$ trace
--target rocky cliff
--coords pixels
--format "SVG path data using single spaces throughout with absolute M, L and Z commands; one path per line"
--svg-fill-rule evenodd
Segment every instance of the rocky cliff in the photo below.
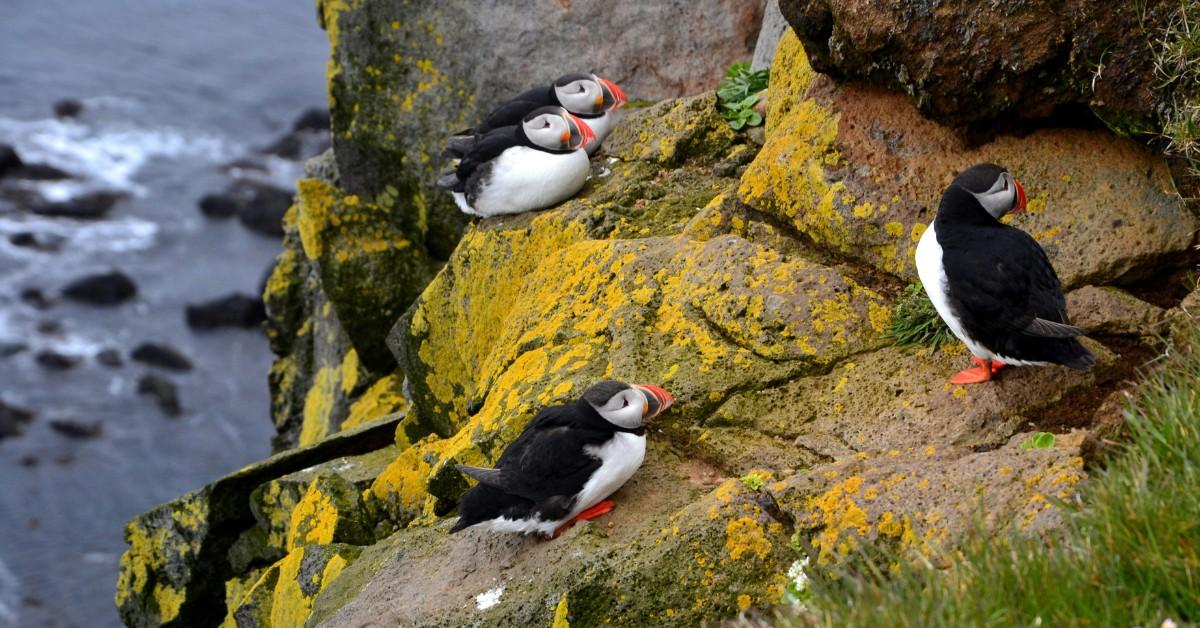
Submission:
M 504 58 L 521 58 L 523 77 L 597 57 L 589 43 L 562 57 L 563 32 L 605 37 L 609 20 L 584 2 L 537 5 L 555 34 L 514 24 L 493 52 L 477 44 L 500 37 L 492 22 L 451 2 L 432 7 L 396 0 L 322 1 L 319 11 L 332 43 L 330 90 L 335 136 L 333 154 L 313 165 L 288 216 L 285 251 L 266 289 L 272 345 L 279 357 L 270 374 L 281 453 L 132 520 L 116 600 L 128 624 L 345 625 L 696 624 L 779 603 L 792 561 L 808 555 L 817 569 L 831 568 L 865 542 L 936 560 L 972 522 L 1031 533 L 1057 525 L 1057 501 L 1072 498 L 1097 442 L 1119 424 L 1118 395 L 1156 328 L 1187 293 L 1182 271 L 1200 223 L 1178 195 L 1163 157 L 1098 125 L 1041 125 L 1018 136 L 999 133 L 986 142 L 964 137 L 935 114 L 945 107 L 962 120 L 983 121 L 970 100 L 931 91 L 925 100 L 895 90 L 895 80 L 837 66 L 850 45 L 812 35 L 817 28 L 850 29 L 853 2 L 780 2 L 790 27 L 775 49 L 765 135 L 734 133 L 718 115 L 710 89 L 721 65 L 748 56 L 754 42 L 743 31 L 759 14 L 719 2 L 678 4 L 657 17 L 693 25 L 693 39 L 719 42 L 724 56 L 649 67 L 634 44 L 609 59 L 611 73 L 652 97 L 699 91 L 629 112 L 607 143 L 581 196 L 551 210 L 465 224 L 429 186 L 439 137 L 485 107 Z M 911 252 L 955 171 L 982 159 L 1004 163 L 1027 185 L 1031 211 L 1013 222 L 1042 241 L 1069 290 L 1073 316 L 1098 332 L 1089 343 L 1101 365 L 1086 374 L 1056 369 L 1014 369 L 993 385 L 965 388 L 943 383 L 967 361 L 963 349 L 901 349 L 886 338 L 895 301 L 915 275 Z M 570 400 L 604 376 L 656 383 L 671 391 L 678 404 L 652 424 L 646 465 L 618 495 L 614 515 L 577 526 L 553 542 L 468 532 L 447 535 L 456 498 L 469 485 L 454 464 L 489 465 L 542 406 Z M 902 67 L 916 39 L 878 48 L 879 67 Z M 935 11 L 936 19 L 1002 29 L 991 14 Z M 1030 94 L 1058 75 L 1034 73 L 1006 78 Z M 1099 20 L 1084 11 L 1054 28 L 1081 33 Z M 1058 433 L 1051 448 L 1021 446 L 1034 429 Z M 613 14 L 644 21 L 654 9 L 623 7 Z M 651 28 L 637 46 L 666 36 Z M 690 77 L 672 85 L 667 71 Z

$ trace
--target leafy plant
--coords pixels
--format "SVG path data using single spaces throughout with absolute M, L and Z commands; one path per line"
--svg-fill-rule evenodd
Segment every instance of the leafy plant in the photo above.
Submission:
M 1055 438 L 1052 433 L 1044 432 L 1037 432 L 1024 440 L 1019 446 L 1022 449 L 1050 449 L 1054 447 L 1055 442 Z
M 883 335 L 893 340 L 899 347 L 906 348 L 920 346 L 927 346 L 935 349 L 939 346 L 953 342 L 955 338 L 943 321 L 926 294 L 922 285 L 918 282 L 907 286 L 893 307 L 890 330 Z
M 726 71 L 725 76 L 717 89 L 720 112 L 735 130 L 748 126 L 760 126 L 763 122 L 763 117 L 754 108 L 759 98 L 758 94 L 767 88 L 769 80 L 769 70 L 751 71 L 748 63 L 735 63 Z
M 756 473 L 752 473 L 740 478 L 741 483 L 751 490 L 757 491 L 762 488 L 766 480 L 760 475 Z

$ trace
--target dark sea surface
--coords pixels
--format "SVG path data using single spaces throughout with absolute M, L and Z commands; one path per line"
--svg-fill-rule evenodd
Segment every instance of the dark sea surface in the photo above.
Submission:
M 281 135 L 304 109 L 325 104 L 324 73 L 327 45 L 310 0 L 4 0 L 0 29 L 0 143 L 13 144 L 24 159 L 54 165 L 80 177 L 74 182 L 41 184 L 30 190 L 52 201 L 94 190 L 122 191 L 132 195 L 98 222 L 36 217 L 0 199 L 0 344 L 20 342 L 30 349 L 0 360 L 0 401 L 34 410 L 38 415 L 21 436 L 0 440 L 0 626 L 106 626 L 120 624 L 113 600 L 124 523 L 137 514 L 268 454 L 271 433 L 266 378 L 270 354 L 259 330 L 190 331 L 184 323 L 184 305 L 234 292 L 256 293 L 281 244 L 276 239 L 252 233 L 235 220 L 211 221 L 195 208 L 199 196 L 226 188 L 232 177 L 220 165 L 252 153 Z M 53 297 L 71 278 L 120 268 L 139 284 L 137 299 L 112 309 L 61 302 L 40 311 L 18 300 L 20 290 L 35 286 Z M 197 365 L 190 373 L 160 372 L 178 385 L 184 414 L 170 419 L 135 389 L 138 378 L 151 369 L 128 360 L 129 350 L 148 339 L 174 345 Z M 19 231 L 63 238 L 60 252 L 42 252 L 12 245 L 8 237 Z M 51 421 L 101 422 L 101 436 L 74 440 L 50 429 Z M 288 188 L 300 170 L 296 163 L 270 158 L 261 177 Z M 34 354 L 44 348 L 81 359 L 71 371 L 51 371 L 36 364 Z M 80 98 L 85 110 L 76 121 L 55 120 L 50 106 L 62 98 Z M 97 352 L 114 347 L 126 360 L 115 370 L 96 363 Z M 46 332 L 46 321 L 57 321 L 62 330 Z

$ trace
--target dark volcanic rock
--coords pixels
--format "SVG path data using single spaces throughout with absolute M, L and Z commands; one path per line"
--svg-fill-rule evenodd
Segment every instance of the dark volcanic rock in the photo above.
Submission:
M 200 211 L 206 216 L 212 218 L 230 218 L 237 214 L 239 204 L 227 194 L 208 194 L 201 198 L 198 204 Z
M 83 105 L 78 99 L 64 99 L 54 103 L 53 108 L 56 117 L 61 118 L 73 118 L 78 116 L 83 110 Z
M 11 437 L 18 436 L 22 433 L 25 427 L 33 420 L 36 415 L 33 411 L 23 408 L 7 404 L 0 400 L 0 440 Z
M 292 132 L 303 131 L 329 131 L 331 124 L 330 115 L 328 109 L 324 108 L 310 108 L 301 114 L 294 122 L 292 128 Z
M 186 307 L 186 320 L 189 327 L 200 329 L 209 329 L 221 327 L 238 327 L 247 328 L 259 326 L 267 319 L 262 299 L 243 294 L 235 293 L 218 299 L 198 304 L 191 304 Z
M 43 350 L 38 352 L 35 359 L 39 365 L 45 368 L 53 370 L 67 370 L 72 368 L 78 364 L 79 360 L 77 357 L 69 356 L 50 350 Z
M 102 365 L 112 368 L 118 368 L 124 365 L 124 361 L 119 351 L 112 348 L 108 348 L 99 352 L 96 356 L 96 361 Z
M 0 344 L 0 358 L 7 358 L 25 351 L 28 349 L 28 345 L 21 342 L 4 342 Z
M 111 272 L 87 276 L 73 281 L 64 288 L 63 295 L 68 298 L 77 301 L 95 305 L 112 306 L 130 300 L 137 295 L 137 286 L 128 276 L 118 270 Z
M 32 208 L 33 213 L 47 216 L 91 220 L 99 219 L 105 216 L 118 201 L 124 199 L 125 195 L 112 192 L 95 192 L 62 202 L 55 202 L 38 205 Z
M 95 438 L 101 435 L 103 431 L 102 422 L 98 421 L 90 422 L 84 422 L 68 419 L 57 419 L 49 421 L 49 425 L 53 430 L 66 437 L 76 439 L 88 439 Z
M 23 231 L 9 235 L 9 242 L 15 246 L 37 250 L 45 252 L 57 252 L 65 239 L 63 237 L 51 234 L 39 234 L 31 232 Z
M 23 163 L 16 151 L 12 146 L 5 144 L 0 144 L 0 177 L 4 176 L 11 171 L 22 167 Z
M 41 289 L 33 287 L 21 290 L 19 297 L 21 301 L 37 309 L 41 310 L 48 309 L 54 305 L 54 301 L 45 295 Z
M 1161 29 L 1177 2 L 1154 0 L 1140 3 L 1099 0 L 1033 0 L 1017 3 L 971 2 L 879 2 L 875 0 L 780 0 L 780 9 L 801 40 L 815 70 L 843 79 L 862 79 L 907 93 L 925 115 L 945 125 L 956 126 L 1010 119 L 1030 120 L 1049 117 L 1069 107 L 1094 109 L 1105 119 L 1121 124 L 1131 118 L 1149 120 L 1161 104 L 1171 102 L 1156 75 L 1148 41 Z
M 55 320 L 42 320 L 37 323 L 36 330 L 43 335 L 58 336 L 62 334 L 64 330 L 64 327 L 61 321 Z
M 247 181 L 238 181 L 221 193 L 207 195 L 200 200 L 199 208 L 207 216 L 214 218 L 225 218 L 236 214 L 243 225 L 254 231 L 273 237 L 281 237 L 283 233 L 282 219 L 293 200 L 293 192 L 262 183 Z
M 57 180 L 64 180 L 73 178 L 71 174 L 56 167 L 44 164 L 26 164 L 11 171 L 8 175 L 15 178 L 44 181 Z
M 184 372 L 192 370 L 193 366 L 190 360 L 178 350 L 166 345 L 148 342 L 140 345 L 131 352 L 131 359 L 151 366 L 175 371 Z
M 147 373 L 138 380 L 137 391 L 139 395 L 148 396 L 155 400 L 161 411 L 169 417 L 179 417 L 182 413 L 176 385 L 170 380 L 157 374 Z

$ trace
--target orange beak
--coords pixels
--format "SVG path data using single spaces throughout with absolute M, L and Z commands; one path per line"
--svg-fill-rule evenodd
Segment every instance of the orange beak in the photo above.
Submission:
M 601 79 L 602 83 L 611 91 L 615 101 L 614 108 L 619 108 L 628 102 L 626 95 L 615 83 L 605 79 Z
M 1017 195 L 1016 201 L 1012 210 L 1011 213 L 1016 214 L 1024 213 L 1027 208 L 1027 198 L 1026 193 L 1022 186 L 1014 178 L 1013 182 L 1016 187 Z
M 665 390 L 659 387 L 651 385 L 634 385 L 633 387 L 641 392 L 647 401 L 643 412 L 644 418 L 651 418 L 665 412 L 674 402 L 673 397 Z
M 566 113 L 570 123 L 574 125 L 581 137 L 581 144 L 578 148 L 584 148 L 596 139 L 594 131 L 581 119 L 569 113 Z M 568 134 L 564 134 L 564 141 L 569 141 Z

